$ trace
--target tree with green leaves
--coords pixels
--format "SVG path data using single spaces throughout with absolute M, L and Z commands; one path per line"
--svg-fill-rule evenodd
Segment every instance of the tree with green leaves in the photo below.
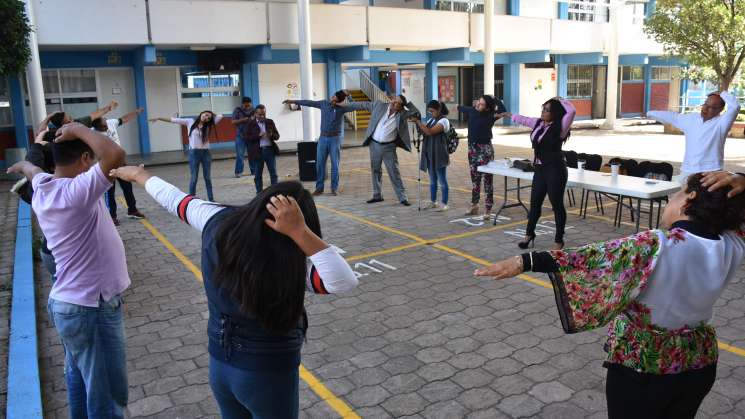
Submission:
M 738 72 L 745 56 L 745 0 L 657 0 L 655 11 L 645 24 L 645 32 L 663 45 L 668 53 L 686 58 L 691 64 L 711 69 L 715 74 L 721 90 L 727 90 Z
M 0 76 L 18 75 L 19 73 L 23 72 L 31 57 L 31 51 L 29 45 L 29 38 L 31 30 L 25 11 L 25 6 L 23 1 L 17 0 L 2 0 L 0 3 L 0 28 L 0 42 Z

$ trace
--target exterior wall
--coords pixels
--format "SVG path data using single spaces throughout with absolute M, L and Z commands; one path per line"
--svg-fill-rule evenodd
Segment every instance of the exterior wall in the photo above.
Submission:
M 313 138 L 307 139 L 302 139 L 302 112 L 291 111 L 281 103 L 284 99 L 300 99 L 300 70 L 298 64 L 261 64 L 259 68 L 259 86 L 260 96 L 267 109 L 267 117 L 274 120 L 280 133 L 280 141 L 299 141 L 316 139 L 320 134 L 320 111 L 313 109 L 314 120 L 313 131 Z M 324 99 L 326 95 L 325 64 L 313 64 L 313 97 L 304 99 Z M 296 84 L 298 88 L 287 88 L 290 83 Z
M 650 110 L 668 110 L 669 105 L 670 89 L 670 83 L 652 83 L 651 88 L 651 93 Z
M 366 7 L 360 6 L 337 7 L 336 5 L 315 4 L 310 7 L 311 33 L 312 45 L 317 48 L 362 45 L 367 44 L 367 35 L 366 31 L 367 23 Z M 269 40 L 272 45 L 283 46 L 293 46 L 298 44 L 297 7 L 296 3 L 267 3 L 269 7 Z
M 553 20 L 551 23 L 551 44 L 549 49 L 553 52 L 569 53 L 600 52 L 604 51 L 607 28 L 607 24 L 562 20 Z
M 558 16 L 558 11 L 557 2 L 552 0 L 521 0 L 519 9 L 520 9 L 519 15 L 529 17 L 537 17 L 551 19 L 556 19 Z
M 98 99 L 99 103 L 106 103 L 116 99 L 119 103 L 119 108 L 106 117 L 115 118 L 136 109 L 133 74 L 131 69 L 127 68 L 120 69 L 101 69 L 97 71 L 98 75 Z M 122 146 L 128 154 L 138 154 L 140 151 L 138 137 L 138 121 L 135 119 L 121 126 L 117 130 Z
M 214 45 L 241 45 L 266 44 L 267 38 L 266 3 L 260 2 L 226 1 L 211 1 L 207 2 L 174 0 L 152 0 L 149 2 L 152 39 L 152 43 L 171 46 L 182 45 L 188 46 L 201 44 Z M 117 20 L 109 18 L 106 23 L 111 20 Z
M 551 23 L 550 19 L 506 15 L 502 16 L 496 15 L 494 19 L 494 41 L 495 51 L 504 52 L 549 50 L 551 46 Z M 471 14 L 470 27 L 471 50 L 483 50 L 484 38 L 484 14 Z M 514 36 L 521 33 L 530 34 L 530 36 Z
M 557 70 L 550 68 L 527 68 L 523 65 L 520 65 L 520 74 L 519 78 L 520 82 L 519 113 L 528 116 L 539 116 L 541 107 L 544 102 L 557 95 L 557 82 L 552 79 L 552 74 Z
M 578 118 L 583 118 L 587 119 L 592 117 L 592 99 L 572 99 L 571 102 L 575 107 L 577 111 L 576 116 Z
M 469 47 L 469 13 L 426 10 L 418 10 L 377 7 L 368 8 L 368 38 L 371 49 L 394 48 L 406 47 L 408 49 L 442 49 L 462 47 Z M 437 28 L 436 34 L 430 29 Z
M 620 111 L 621 115 L 629 115 L 642 114 L 644 105 L 644 82 L 631 82 L 629 83 L 622 83 L 621 94 L 621 102 Z
M 71 1 L 53 1 L 33 0 L 38 40 L 40 45 L 143 45 L 148 43 L 148 34 L 145 2 L 140 0 L 75 0 L 73 5 Z M 178 2 L 183 5 L 188 2 Z M 151 1 L 151 5 L 156 2 Z

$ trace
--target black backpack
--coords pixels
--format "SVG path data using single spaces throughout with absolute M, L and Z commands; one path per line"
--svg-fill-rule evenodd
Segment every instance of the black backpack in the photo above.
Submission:
M 452 154 L 456 151 L 459 144 L 459 138 L 457 133 L 454 127 L 450 126 L 449 130 L 446 134 L 447 148 L 448 154 Z

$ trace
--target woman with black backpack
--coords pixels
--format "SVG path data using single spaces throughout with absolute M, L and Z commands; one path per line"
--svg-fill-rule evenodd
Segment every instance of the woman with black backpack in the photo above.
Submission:
M 566 221 L 566 210 L 564 206 L 563 198 L 568 176 L 567 167 L 561 148 L 563 144 L 570 135 L 570 128 L 577 111 L 571 102 L 559 97 L 555 97 L 542 104 L 541 118 L 534 118 L 506 113 L 500 116 L 511 117 L 513 122 L 532 128 L 530 136 L 534 153 L 533 163 L 535 170 L 531 190 L 530 207 L 525 239 L 517 245 L 523 249 L 530 247 L 534 244 L 536 225 L 540 216 L 544 200 L 547 194 L 554 210 L 556 227 L 554 250 L 561 250 L 564 246 L 564 233 Z
M 424 135 L 420 165 L 419 170 L 429 173 L 431 201 L 424 209 L 438 209 L 438 211 L 448 211 L 448 202 L 449 188 L 446 175 L 446 170 L 449 163 L 448 137 L 450 130 L 450 124 L 447 116 L 449 112 L 445 104 L 434 99 L 427 104 L 427 110 L 431 117 L 427 120 L 426 124 L 415 118 L 411 118 Z M 438 206 L 437 199 L 437 186 L 439 181 L 442 192 L 442 206 Z

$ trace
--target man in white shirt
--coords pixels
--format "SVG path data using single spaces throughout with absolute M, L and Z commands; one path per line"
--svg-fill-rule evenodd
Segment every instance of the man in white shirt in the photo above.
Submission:
M 417 112 L 414 107 L 410 106 L 403 95 L 390 97 L 390 103 L 378 101 L 372 102 L 356 102 L 339 105 L 356 110 L 367 110 L 371 112 L 370 124 L 366 133 L 367 137 L 363 145 L 370 147 L 370 153 L 372 173 L 373 197 L 366 203 L 375 203 L 383 201 L 382 192 L 382 165 L 385 165 L 395 192 L 400 203 L 406 206 L 410 206 L 400 172 L 396 151 L 398 146 L 407 151 L 411 152 L 411 143 L 408 126 L 408 118 Z
M 100 117 L 93 120 L 92 125 L 93 129 L 100 132 L 105 132 L 109 138 L 121 147 L 119 136 L 117 130 L 118 127 L 136 118 L 145 109 L 139 108 L 118 118 L 106 119 Z M 132 189 L 132 184 L 121 179 L 117 179 L 123 192 L 128 209 L 127 216 L 130 218 L 141 219 L 146 217 L 136 208 L 136 201 Z M 116 182 L 112 182 L 112 185 L 106 194 L 109 211 L 113 221 L 116 226 L 120 225 L 117 216 L 117 206 L 115 196 L 115 188 Z
M 685 134 L 686 142 L 685 153 L 679 178 L 684 183 L 688 176 L 695 173 L 722 170 L 724 165 L 724 149 L 726 138 L 735 120 L 740 109 L 740 105 L 736 97 L 728 92 L 715 92 L 709 94 L 699 113 L 693 113 L 681 114 L 669 111 L 651 111 L 647 114 L 650 118 L 662 123 L 669 124 L 679 129 Z M 726 112 L 722 113 L 726 105 Z

